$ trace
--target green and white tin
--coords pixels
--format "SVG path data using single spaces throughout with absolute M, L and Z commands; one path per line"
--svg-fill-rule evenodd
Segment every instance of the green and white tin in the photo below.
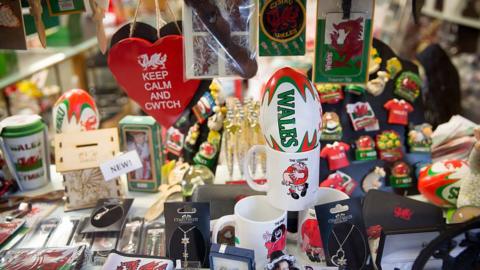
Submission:
M 14 176 L 21 190 L 32 190 L 43 186 L 47 184 L 50 178 L 49 169 L 49 152 L 47 148 L 47 127 L 42 121 L 40 116 L 36 115 L 17 115 L 6 118 L 0 122 L 0 145 L 6 159 L 8 167 Z
M 131 191 L 158 192 L 158 188 L 162 183 L 161 169 L 163 162 L 163 150 L 161 136 L 161 129 L 152 116 L 137 116 L 127 115 L 119 123 L 120 135 L 122 144 L 122 151 L 130 151 L 135 150 L 139 156 L 143 167 L 127 174 L 128 189 Z

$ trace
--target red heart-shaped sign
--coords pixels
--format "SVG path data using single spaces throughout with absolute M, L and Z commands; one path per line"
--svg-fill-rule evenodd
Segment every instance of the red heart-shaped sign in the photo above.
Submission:
M 145 112 L 153 117 L 163 126 L 167 128 L 174 124 L 177 119 L 188 105 L 195 93 L 200 83 L 200 80 L 184 80 L 183 51 L 183 37 L 178 35 L 169 35 L 158 40 L 153 44 L 143 39 L 137 38 L 128 38 L 120 41 L 111 48 L 108 57 L 108 65 L 117 81 L 131 98 L 139 104 Z

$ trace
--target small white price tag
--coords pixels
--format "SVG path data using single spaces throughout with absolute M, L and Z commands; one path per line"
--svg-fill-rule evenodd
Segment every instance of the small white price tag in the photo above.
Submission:
M 108 181 L 143 167 L 140 159 L 137 152 L 134 150 L 123 154 L 111 160 L 105 162 L 100 165 L 100 168 L 105 180 Z

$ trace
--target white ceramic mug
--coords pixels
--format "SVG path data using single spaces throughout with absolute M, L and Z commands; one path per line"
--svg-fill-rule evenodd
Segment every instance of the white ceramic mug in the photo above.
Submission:
M 244 161 L 244 175 L 249 186 L 256 191 L 267 192 L 267 197 L 270 204 L 279 209 L 290 211 L 301 211 L 306 209 L 315 203 L 319 182 L 320 150 L 319 146 L 310 151 L 295 153 L 288 153 L 276 151 L 264 145 L 255 145 L 248 151 Z M 261 151 L 266 151 L 266 176 L 267 182 L 262 185 L 256 183 L 250 173 L 249 166 L 251 163 L 251 159 L 254 154 Z
M 275 251 L 284 250 L 286 246 L 287 222 L 287 212 L 273 207 L 268 202 L 266 196 L 262 195 L 245 197 L 237 202 L 234 208 L 234 214 L 221 217 L 215 224 L 212 231 L 213 238 L 213 242 L 216 243 L 216 239 L 219 231 L 225 226 L 234 224 L 235 228 L 235 238 L 236 246 L 254 250 L 255 254 L 255 259 L 257 266 L 262 268 L 268 261 L 271 254 Z
M 298 243 L 304 258 L 306 260 L 313 262 L 322 262 L 324 259 L 324 252 L 318 222 L 315 211 L 314 206 L 342 200 L 349 199 L 349 196 L 343 192 L 332 188 L 320 187 L 318 189 L 316 201 L 309 209 L 299 212 L 298 225 Z

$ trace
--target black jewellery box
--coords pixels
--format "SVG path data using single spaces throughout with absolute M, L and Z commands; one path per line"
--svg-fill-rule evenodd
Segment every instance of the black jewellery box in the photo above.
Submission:
M 411 269 L 415 260 L 423 249 L 435 238 L 440 235 L 440 230 L 424 231 L 397 232 L 391 231 L 386 231 L 381 233 L 378 246 L 378 252 L 376 260 L 377 269 L 382 270 Z M 423 270 L 433 270 L 442 269 L 443 260 L 431 257 Z
M 254 251 L 249 249 L 240 248 L 226 245 L 212 244 L 209 257 L 210 263 L 210 269 L 214 270 L 235 269 L 242 269 L 255 270 L 255 266 Z
M 371 190 L 366 195 L 363 202 L 363 212 L 365 224 L 369 238 L 369 243 L 373 259 L 378 269 L 382 270 L 405 269 L 410 269 L 421 250 L 440 234 L 445 228 L 445 222 L 442 209 L 427 203 L 391 193 L 375 190 Z M 430 259 L 426 269 L 441 269 L 441 260 Z

